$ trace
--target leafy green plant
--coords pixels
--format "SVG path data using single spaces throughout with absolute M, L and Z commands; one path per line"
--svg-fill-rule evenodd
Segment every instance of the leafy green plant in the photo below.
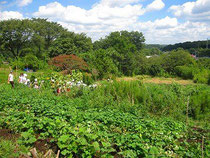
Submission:
M 194 75 L 193 81 L 196 83 L 203 83 L 207 84 L 209 79 L 209 74 L 210 74 L 209 70 L 205 69 L 202 69 L 201 71 L 195 74 Z
M 18 142 L 31 147 L 36 140 L 51 138 L 51 142 L 57 145 L 60 150 L 62 156 L 71 157 L 115 157 L 119 156 L 124 157 L 182 157 L 189 156 L 198 158 L 201 154 L 199 139 L 203 136 L 208 137 L 208 135 L 203 128 L 203 132 L 191 133 L 185 123 L 187 98 L 190 94 L 189 109 L 189 119 L 208 120 L 209 110 L 209 88 L 203 85 L 195 86 L 183 86 L 175 84 L 167 85 L 143 84 L 137 81 L 131 82 L 103 82 L 96 88 L 83 88 L 81 94 L 71 98 L 64 95 L 56 96 L 47 89 L 39 92 L 37 90 L 26 88 L 23 89 L 18 87 L 12 90 L 7 84 L 0 87 L 0 125 L 4 128 L 10 129 L 21 134 Z M 209 141 L 204 141 L 204 156 L 207 156 Z
M 26 146 L 20 145 L 19 145 L 9 140 L 4 140 L 0 138 L 0 157 L 3 158 L 9 158 L 18 157 L 23 154 L 26 154 L 28 149 L 29 148 L 24 147 Z

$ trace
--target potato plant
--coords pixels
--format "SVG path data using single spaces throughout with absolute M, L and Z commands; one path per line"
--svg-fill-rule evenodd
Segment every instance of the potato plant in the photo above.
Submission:
M 186 126 L 185 122 L 171 118 L 173 117 L 165 116 L 143 115 L 130 111 L 124 111 L 118 106 L 114 107 L 109 105 L 101 107 L 87 106 L 86 101 L 84 98 L 87 92 L 80 97 L 74 98 L 69 98 L 65 96 L 56 96 L 48 91 L 38 91 L 34 89 L 24 88 L 26 89 L 17 88 L 13 90 L 8 85 L 1 85 L 0 90 L 0 127 L 10 129 L 13 131 L 22 134 L 18 142 L 27 146 L 33 146 L 34 142 L 40 139 L 44 139 L 51 138 L 51 143 L 56 144 L 61 151 L 61 155 L 64 157 L 200 157 L 203 152 L 207 158 L 209 155 L 209 142 L 205 140 L 203 151 L 202 150 L 200 140 L 203 135 L 208 139 L 208 133 L 192 133 L 196 131 L 189 132 L 190 126 Z M 97 90 L 91 89 L 89 93 Z M 107 94 L 103 97 L 109 97 Z M 134 109 L 136 106 L 132 105 Z

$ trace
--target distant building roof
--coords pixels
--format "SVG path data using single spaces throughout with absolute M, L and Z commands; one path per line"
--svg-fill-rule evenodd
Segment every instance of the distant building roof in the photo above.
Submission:
M 146 56 L 146 58 L 151 58 L 153 56 Z

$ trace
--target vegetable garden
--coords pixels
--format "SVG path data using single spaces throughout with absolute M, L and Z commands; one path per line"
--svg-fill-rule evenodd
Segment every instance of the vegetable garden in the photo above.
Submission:
M 56 96 L 48 89 L 42 89 L 38 90 L 25 87 L 23 89 L 20 84 L 15 89 L 11 89 L 8 85 L 1 85 L 0 90 L 0 124 L 2 129 L 9 129 L 14 133 L 20 134 L 17 143 L 21 145 L 32 147 L 38 140 L 51 140 L 48 142 L 49 148 L 56 145 L 55 153 L 61 149 L 61 157 L 196 157 L 209 156 L 210 147 L 209 140 L 209 124 L 210 90 L 208 86 L 183 86 L 174 84 L 168 85 L 143 84 L 137 81 L 132 82 L 112 82 L 114 83 L 105 82 L 93 89 L 88 87 L 69 92 L 69 95 Z M 203 123 L 200 127 L 194 124 L 195 120 Z

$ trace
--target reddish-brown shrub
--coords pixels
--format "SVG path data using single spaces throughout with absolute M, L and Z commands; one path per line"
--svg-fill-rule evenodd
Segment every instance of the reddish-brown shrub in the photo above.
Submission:
M 73 70 L 77 70 L 86 71 L 88 68 L 88 64 L 81 58 L 75 55 L 71 54 L 72 55 L 60 55 L 53 58 L 49 61 L 49 64 L 54 66 L 60 69 L 61 71 L 70 72 Z

